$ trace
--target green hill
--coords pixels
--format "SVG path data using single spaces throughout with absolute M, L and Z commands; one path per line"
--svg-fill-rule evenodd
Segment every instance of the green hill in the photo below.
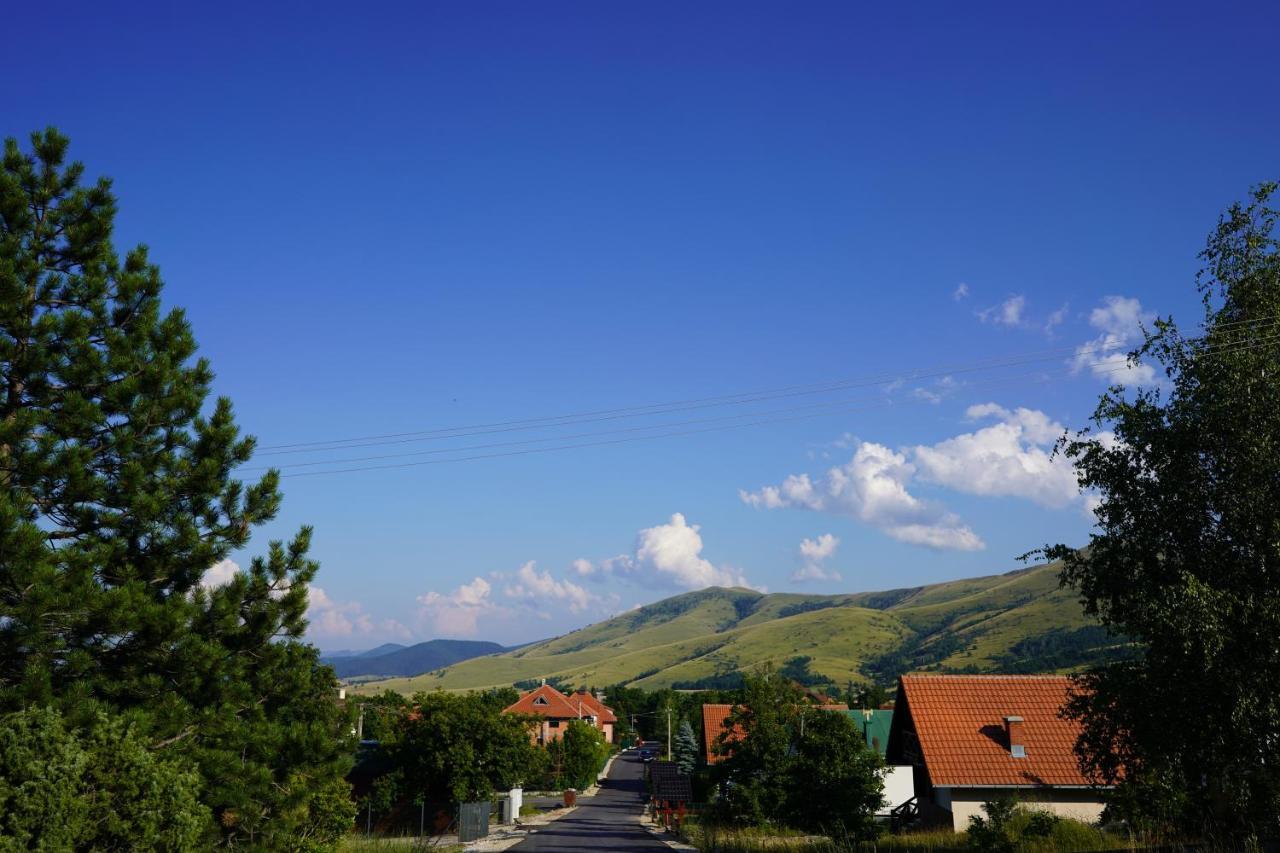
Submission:
M 551 677 L 573 685 L 627 684 L 644 688 L 703 685 L 769 661 L 779 667 L 792 658 L 807 658 L 809 672 L 835 684 L 874 679 L 887 683 L 904 671 L 921 670 L 1000 672 L 1060 671 L 1122 652 L 1124 647 L 1085 617 L 1073 593 L 1059 588 L 1056 563 L 1002 574 L 884 592 L 837 595 L 764 594 L 743 588 L 710 588 L 669 598 L 559 637 L 500 654 L 475 658 L 412 677 L 369 682 L 365 690 L 480 689 Z

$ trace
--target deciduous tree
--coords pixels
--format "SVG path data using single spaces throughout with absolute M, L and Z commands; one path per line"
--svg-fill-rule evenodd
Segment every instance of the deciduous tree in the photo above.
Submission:
M 1186 333 L 1170 319 L 1156 321 L 1133 358 L 1159 363 L 1165 382 L 1132 394 L 1116 386 L 1103 395 L 1092 419 L 1100 431 L 1084 431 L 1065 440 L 1060 449 L 1075 463 L 1082 487 L 1098 494 L 1097 529 L 1087 549 L 1048 548 L 1048 556 L 1064 559 L 1063 580 L 1080 591 L 1086 610 L 1139 647 L 1138 659 L 1099 668 L 1084 676 L 1068 713 L 1085 725 L 1077 750 L 1085 767 L 1102 780 L 1122 783 L 1115 802 L 1128 817 L 1174 824 L 1218 835 L 1280 832 L 1280 542 L 1280 246 L 1276 238 L 1275 183 L 1259 187 L 1248 204 L 1231 206 L 1209 238 L 1198 283 L 1204 306 L 1204 329 Z

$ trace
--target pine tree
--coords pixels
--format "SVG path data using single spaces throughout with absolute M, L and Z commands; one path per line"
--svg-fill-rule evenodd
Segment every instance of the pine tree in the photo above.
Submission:
M 117 206 L 108 179 L 82 185 L 83 165 L 66 161 L 68 139 L 51 129 L 33 135 L 29 154 L 7 139 L 0 171 L 0 711 L 53 705 L 72 723 L 86 723 L 102 710 L 128 715 L 142 727 L 154 748 L 198 767 L 203 799 L 227 838 L 276 849 L 333 835 L 335 792 L 342 790 L 347 748 L 332 674 L 300 639 L 306 625 L 307 586 L 318 566 L 307 555 L 310 532 L 304 528 L 289 545 L 275 542 L 230 583 L 212 590 L 200 586 L 207 569 L 248 543 L 251 530 L 274 517 L 281 503 L 276 471 L 247 486 L 232 475 L 253 453 L 254 441 L 240 435 L 227 398 L 206 407 L 213 375 L 181 310 L 161 310 L 161 276 L 142 245 L 119 257 L 110 241 Z
M 688 720 L 683 720 L 680 725 L 675 740 L 674 750 L 676 764 L 680 772 L 686 775 L 691 775 L 696 768 L 699 749 L 697 739 L 692 727 Z

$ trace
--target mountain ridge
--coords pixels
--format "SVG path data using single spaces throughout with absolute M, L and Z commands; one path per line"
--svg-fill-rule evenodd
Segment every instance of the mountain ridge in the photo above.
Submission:
M 843 686 L 848 682 L 890 681 L 902 672 L 922 670 L 980 672 L 1019 671 L 1060 671 L 1118 654 L 1124 647 L 1085 615 L 1074 593 L 1060 586 L 1058 564 L 1043 564 L 1002 573 L 914 587 L 845 594 L 762 593 L 751 589 L 711 587 L 673 596 L 569 633 L 520 648 L 440 667 L 413 677 L 371 682 L 369 688 L 412 692 L 425 689 L 484 689 L 549 677 L 582 687 L 622 683 L 650 689 L 710 685 L 762 664 L 799 666 L 816 680 Z

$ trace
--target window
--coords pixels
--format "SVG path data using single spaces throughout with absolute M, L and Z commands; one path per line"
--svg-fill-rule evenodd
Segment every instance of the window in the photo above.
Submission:
M 1011 756 L 1014 758 L 1025 758 L 1026 756 L 1025 747 L 1020 744 L 1015 744 L 1011 746 Z
M 560 728 L 560 721 L 556 720 L 552 720 L 548 724 L 550 728 Z
M 533 701 L 533 705 L 538 706 L 545 706 L 549 704 L 545 697 L 539 696 Z

